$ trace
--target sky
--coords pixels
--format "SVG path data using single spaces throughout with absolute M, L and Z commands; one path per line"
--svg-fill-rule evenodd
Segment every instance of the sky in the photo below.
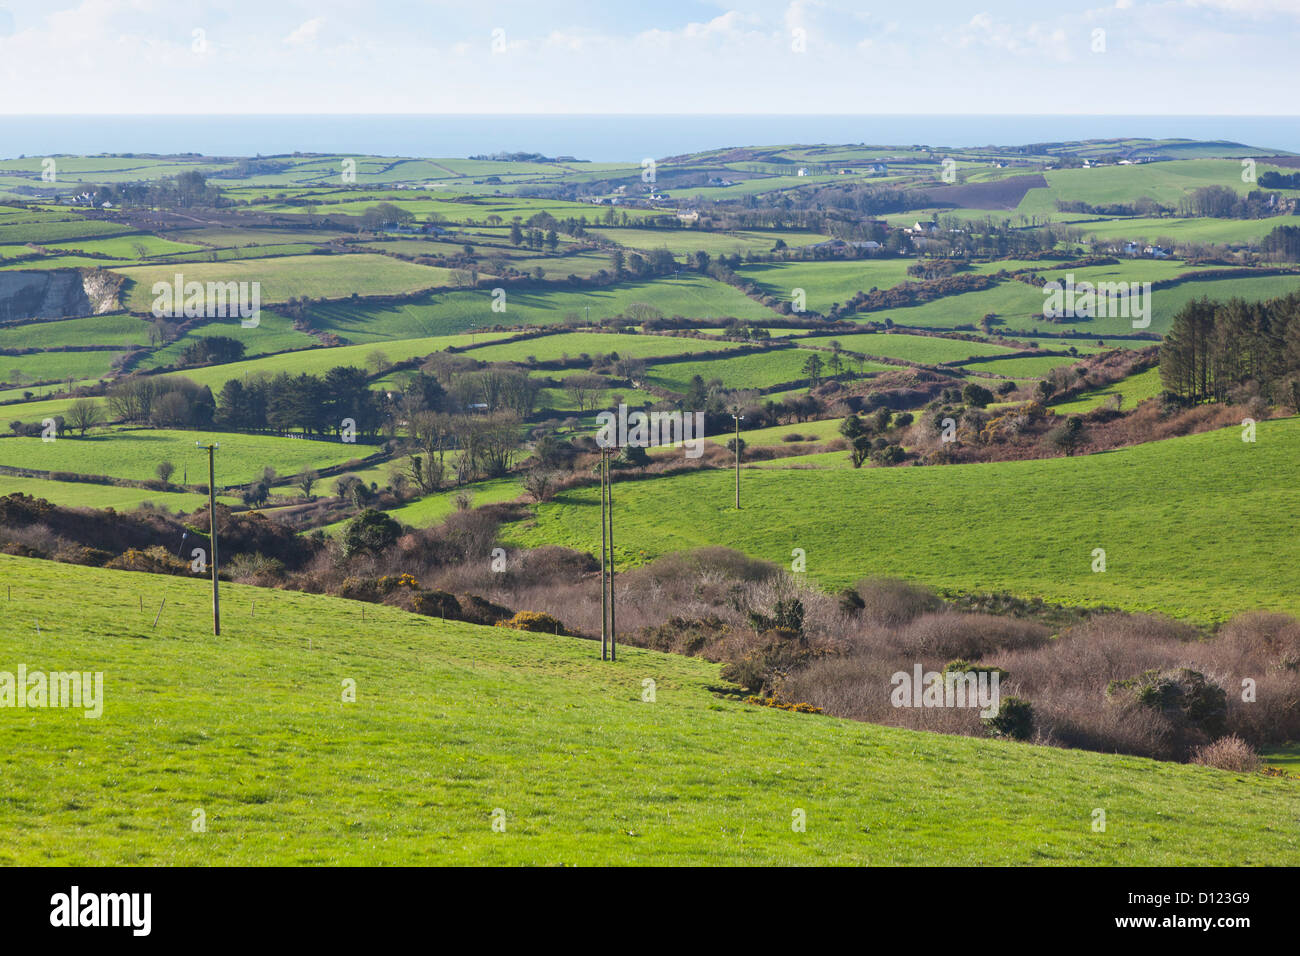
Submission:
M 1293 43 L 1300 30 L 1300 0 L 1116 0 L 1111 5 L 1067 0 L 935 0 L 858 3 L 829 0 L 541 0 L 518 2 L 423 0 L 0 0 L 0 114 L 484 113 L 1103 114 L 1295 115 L 1300 75 Z

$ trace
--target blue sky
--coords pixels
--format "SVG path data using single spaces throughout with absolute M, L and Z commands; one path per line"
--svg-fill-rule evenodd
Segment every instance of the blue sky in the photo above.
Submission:
M 831 0 L 600 2 L 569 0 L 538 2 L 358 0 L 0 0 L 0 113 L 841 113 L 1296 114 L 1295 37 L 1300 34 L 1300 0 L 1014 0 L 854 3 Z

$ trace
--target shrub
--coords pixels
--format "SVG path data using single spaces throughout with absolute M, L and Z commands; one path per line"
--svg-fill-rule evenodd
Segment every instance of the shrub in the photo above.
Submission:
M 775 603 L 772 615 L 768 616 L 756 611 L 749 612 L 749 622 L 756 631 L 778 630 L 791 632 L 797 635 L 802 635 L 805 611 L 803 603 L 797 598 L 778 599 Z
M 789 433 L 781 437 L 781 441 L 788 443 L 805 441 L 804 436 L 798 433 Z
M 865 607 L 865 603 L 857 591 L 851 588 L 845 588 L 840 591 L 838 604 L 841 610 L 847 614 L 853 614 L 861 610 Z
M 874 452 L 871 457 L 876 464 L 883 467 L 895 466 L 906 460 L 906 453 L 902 447 L 896 444 L 887 444 L 886 446 Z
M 921 615 L 938 609 L 942 604 L 939 598 L 927 589 L 897 579 L 869 578 L 858 582 L 855 589 L 863 602 L 863 616 L 872 622 L 893 628 L 908 623 Z
M 1190 762 L 1197 764 L 1235 772 L 1254 772 L 1260 768 L 1260 760 L 1251 745 L 1236 735 L 1229 735 L 1193 749 Z
M 473 594 L 465 594 L 458 597 L 460 606 L 459 617 L 466 622 L 491 626 L 500 621 L 511 617 L 511 612 L 509 608 L 499 605 Z
M 959 658 L 948 663 L 944 668 L 944 673 L 972 673 L 977 675 L 986 674 L 990 676 L 996 674 L 1000 683 L 1008 679 L 1010 675 L 1008 671 L 992 665 L 969 662 Z
M 458 618 L 461 613 L 461 607 L 459 601 L 452 594 L 438 590 L 417 591 L 412 597 L 412 607 L 415 612 L 427 616 L 438 616 L 444 618 Z
M 994 394 L 987 388 L 972 382 L 965 385 L 962 391 L 962 399 L 971 407 L 982 408 L 994 402 Z
M 405 588 L 413 591 L 419 589 L 419 582 L 410 574 L 404 572 L 396 575 L 386 575 L 379 578 L 377 584 L 378 590 L 383 594 L 387 595 L 400 588 Z
M 347 524 L 343 537 L 342 546 L 344 556 L 349 557 L 361 553 L 376 554 L 386 549 L 396 542 L 401 533 L 401 526 L 387 514 L 373 509 L 367 509 Z
M 105 567 L 112 569 L 179 575 L 189 575 L 191 564 L 172 555 L 170 551 L 161 546 L 154 546 L 144 550 L 133 548 L 128 549 L 124 554 L 106 563 Z
M 992 736 L 1026 741 L 1032 734 L 1034 716 L 1032 706 L 1028 701 L 1015 697 L 1006 697 L 1001 700 L 998 713 L 992 717 L 983 720 Z
M 1087 439 L 1087 433 L 1082 420 L 1079 416 L 1070 416 L 1065 422 L 1050 431 L 1047 436 L 1047 441 L 1050 446 L 1063 452 L 1068 456 L 1072 456 Z
M 104 550 L 85 546 L 74 546 L 61 549 L 55 553 L 54 558 L 58 561 L 86 566 L 103 567 L 114 558 L 112 553 Z
M 1148 670 L 1132 678 L 1111 682 L 1107 688 L 1107 696 L 1113 698 L 1129 696 L 1138 705 L 1162 712 L 1176 721 L 1203 731 L 1213 737 L 1226 731 L 1226 692 L 1199 672 L 1187 668 L 1166 671 Z
M 249 578 L 269 577 L 273 578 L 278 577 L 284 572 L 284 564 L 279 560 L 260 553 L 241 553 L 236 555 L 225 564 L 225 570 L 230 574 L 231 578 L 237 580 Z
M 561 634 L 567 633 L 562 623 L 551 615 L 542 612 L 526 611 L 519 611 L 511 618 L 496 622 L 496 626 L 507 627 L 519 630 L 542 633 Z
M 760 636 L 761 643 L 738 658 L 730 661 L 723 666 L 720 673 L 723 678 L 756 693 L 778 689 L 788 676 L 806 666 L 812 656 L 811 649 L 801 635 L 788 630 L 770 630 Z
M 341 584 L 337 595 L 346 599 L 376 602 L 379 598 L 379 588 L 377 582 L 372 578 L 349 576 Z
M 768 707 L 800 713 L 819 714 L 825 713 L 823 709 L 805 702 L 791 703 L 784 702 L 775 697 L 766 697 L 759 695 L 750 695 L 745 698 L 746 702 L 754 705 Z

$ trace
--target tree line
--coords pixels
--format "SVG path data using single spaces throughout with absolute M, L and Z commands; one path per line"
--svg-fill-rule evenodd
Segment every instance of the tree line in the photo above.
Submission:
M 1240 387 L 1254 387 L 1266 402 L 1285 403 L 1300 408 L 1300 292 L 1288 296 L 1264 302 L 1249 302 L 1235 298 L 1222 303 L 1203 298 L 1188 303 L 1177 313 L 1160 349 L 1160 374 L 1164 390 L 1187 402 L 1225 401 Z

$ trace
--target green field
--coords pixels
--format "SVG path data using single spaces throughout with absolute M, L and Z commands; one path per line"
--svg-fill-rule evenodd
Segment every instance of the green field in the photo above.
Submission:
M 970 371 L 988 373 L 1015 379 L 1046 376 L 1052 369 L 1075 364 L 1079 359 L 1069 356 L 1054 357 L 1050 356 L 1028 356 L 973 363 L 962 367 Z
M 803 369 L 803 364 L 811 355 L 820 354 L 807 350 L 790 348 L 711 360 L 668 362 L 651 365 L 646 379 L 650 384 L 680 392 L 686 392 L 693 377 L 698 374 L 706 381 L 719 378 L 726 388 L 757 389 L 808 379 L 808 374 Z M 872 370 L 872 365 L 868 364 L 866 371 Z
M 63 346 L 107 345 L 119 346 L 144 345 L 149 343 L 148 326 L 137 317 L 123 314 L 109 314 L 73 319 L 35 321 L 20 325 L 0 328 L 0 348 L 36 348 L 45 349 Z M 4 366 L 6 357 L 0 355 L 0 369 Z
M 1146 196 L 1175 207 L 1185 195 L 1200 187 L 1218 185 L 1233 189 L 1244 195 L 1253 186 L 1242 182 L 1240 161 L 1229 159 L 1190 159 L 1135 165 L 1114 165 L 1095 168 L 1061 169 L 1044 173 L 1050 189 L 1030 189 L 1016 210 L 1024 215 L 1057 213 L 1055 200 L 1079 201 L 1100 205 L 1131 201 L 1138 196 Z
M 775 314 L 722 282 L 691 274 L 675 279 L 629 282 L 580 290 L 534 284 L 505 286 L 504 311 L 493 311 L 493 294 L 490 289 L 444 292 L 407 303 L 378 305 L 338 303 L 312 307 L 312 324 L 323 331 L 333 332 L 353 342 L 370 342 L 458 332 L 498 325 L 552 325 L 571 319 L 596 322 L 622 314 L 628 306 L 639 303 L 651 305 L 667 316 L 681 315 L 696 318 L 765 320 Z
M 471 483 L 459 488 L 430 495 L 388 511 L 389 515 L 402 524 L 421 528 L 438 524 L 456 509 L 455 497 L 463 490 L 472 496 L 472 506 L 477 507 L 483 505 L 512 501 L 525 493 L 520 479 L 514 476 Z M 388 466 L 384 465 L 382 475 L 376 474 L 376 469 L 352 472 L 367 481 L 378 481 L 382 487 L 386 482 Z M 338 534 L 350 522 L 350 518 L 325 526 L 323 530 L 330 535 Z
M 133 510 L 147 501 L 175 512 L 191 512 L 205 506 L 209 496 L 195 493 L 165 492 L 133 487 L 15 477 L 8 475 L 0 475 L 0 496 L 17 493 L 44 499 L 66 507 L 82 507 L 100 509 L 110 508 L 123 512 Z M 218 501 L 231 505 L 238 504 L 237 498 L 218 496 Z M 0 441 L 0 455 L 4 446 Z
M 468 354 L 481 361 L 508 362 L 524 362 L 530 355 L 541 361 L 558 360 L 565 356 L 576 358 L 583 354 L 591 355 L 616 353 L 620 356 L 646 358 L 687 354 L 702 351 L 722 350 L 739 347 L 740 343 L 724 342 L 702 342 L 691 338 L 641 334 L 632 335 L 621 334 L 575 332 L 551 335 L 520 341 L 474 348 Z
M 1144 400 L 1158 396 L 1163 390 L 1158 367 L 1125 378 L 1112 385 L 1082 393 L 1073 400 L 1053 405 L 1051 409 L 1060 415 L 1083 414 L 1103 405 L 1114 395 L 1122 396 L 1122 410 L 1129 410 Z
M 27 422 L 39 421 L 49 416 L 66 415 L 68 407 L 78 400 L 74 398 L 53 398 L 49 399 L 35 398 L 33 400 L 13 403 L 0 406 L 0 422 L 5 424 L 17 420 Z M 1 394 L 12 399 L 18 397 L 29 389 L 21 388 L 8 390 Z M 56 386 L 43 386 L 35 389 L 36 393 L 51 390 Z M 89 399 L 98 404 L 104 404 L 105 400 L 101 397 Z M 87 382 L 75 382 L 75 387 L 91 384 Z
M 220 365 L 188 369 L 176 373 L 203 385 L 207 385 L 216 390 L 228 380 L 253 375 L 275 375 L 283 371 L 292 375 L 306 373 L 318 375 L 340 366 L 366 368 L 371 357 L 378 354 L 393 363 L 426 356 L 451 346 L 480 342 L 505 333 L 480 333 L 473 335 L 449 335 L 330 348 L 307 349 Z
M 205 247 L 187 243 L 180 243 L 150 235 L 134 235 L 107 239 L 81 240 L 52 244 L 53 248 L 134 260 L 149 257 L 189 253 L 200 251 Z
M 1133 758 L 923 733 L 761 708 L 715 695 L 718 667 L 697 659 L 621 647 L 617 664 L 600 663 L 593 642 L 453 623 L 368 606 L 323 596 L 226 585 L 221 639 L 211 637 L 207 583 L 0 556 L 0 579 L 14 588 L 0 625 L 8 669 L 103 673 L 103 713 L 97 720 L 64 708 L 5 711 L 10 729 L 0 762 L 9 785 L 0 807 L 0 862 L 7 865 L 526 864 L 1184 865 L 1300 864 L 1295 782 Z M 1091 832 L 1095 807 L 1106 808 L 1107 832 Z M 655 703 L 641 700 L 645 678 L 656 682 Z M 794 811 L 806 813 L 806 832 L 792 832 Z M 356 702 L 342 702 L 344 681 L 353 681 Z M 204 813 L 205 831 L 191 829 L 196 809 Z
M 244 355 L 249 358 L 274 353 L 319 348 L 321 343 L 317 338 L 295 328 L 292 319 L 264 309 L 260 314 L 256 328 L 244 328 L 239 318 L 219 318 L 197 325 L 170 343 L 155 348 L 134 365 L 138 369 L 148 369 L 181 364 L 184 350 L 201 338 L 217 336 L 234 339 L 243 343 L 245 347 Z
M 1046 332 L 1076 331 L 1101 338 L 1134 332 L 1132 318 L 1120 315 L 1071 319 L 1061 322 L 1047 322 L 1042 316 L 1046 296 L 1041 290 L 1019 281 L 1008 280 L 990 289 L 937 299 L 923 304 L 860 314 L 859 319 L 879 321 L 890 318 L 899 325 L 938 329 L 975 328 L 983 315 L 993 313 L 1006 329 L 1040 330 Z M 1205 296 L 1215 299 L 1239 297 L 1254 301 L 1278 297 L 1300 289 L 1300 276 L 1281 275 L 1182 282 L 1166 288 L 1154 289 L 1151 296 L 1151 323 L 1147 331 L 1159 334 L 1167 331 L 1175 314 L 1187 301 Z
M 959 361 L 971 357 L 1004 354 L 1011 354 L 1014 350 L 993 343 L 898 333 L 839 335 L 812 339 L 809 343 L 828 348 L 831 342 L 838 342 L 845 350 L 862 354 L 900 359 L 921 364 L 936 364 Z
M 1166 218 L 1118 218 L 1101 222 L 1080 223 L 1078 228 L 1098 239 L 1152 243 L 1164 240 L 1210 243 L 1222 245 L 1256 244 L 1277 227 L 1289 223 L 1274 218 L 1256 219 Z
M 132 232 L 131 228 L 116 223 L 78 219 L 64 221 L 48 221 L 8 224 L 0 224 L 0 244 L 36 243 L 42 245 L 48 245 L 67 240 L 111 236 Z
M 739 275 L 754 282 L 766 293 L 784 301 L 791 301 L 796 288 L 804 289 L 807 309 L 824 313 L 835 303 L 844 304 L 857 292 L 891 288 L 909 280 L 906 269 L 915 260 L 899 258 L 840 261 L 795 262 L 749 265 L 737 270 Z
M 105 349 L 104 351 L 74 351 L 39 352 L 20 355 L 0 355 L 0 384 L 17 385 L 39 381 L 58 381 L 96 379 L 107 375 L 111 371 L 113 360 L 121 353 Z
M 750 252 L 770 252 L 779 238 L 789 247 L 795 248 L 829 240 L 828 236 L 806 231 L 759 232 L 739 230 L 730 233 L 687 229 L 656 229 L 608 228 L 587 230 L 593 234 L 623 246 L 645 251 L 666 248 L 676 256 L 692 254 L 697 251 L 704 251 L 712 256 L 743 254 Z
M 798 434 L 805 439 L 811 438 L 818 441 L 826 441 L 840 437 L 838 429 L 843 419 L 836 418 L 788 425 L 781 425 L 758 429 L 742 429 L 741 436 L 748 446 L 757 447 L 768 445 L 785 445 L 783 437 L 790 434 Z M 712 440 L 723 444 L 730 436 L 716 436 Z
M 1300 490 L 1291 478 L 1300 448 L 1300 417 L 1259 422 L 1257 443 L 1243 443 L 1238 427 L 1088 456 L 1001 463 L 820 472 L 773 469 L 742 483 L 743 511 L 732 509 L 732 475 L 724 469 L 626 483 L 619 488 L 622 559 L 641 561 L 675 550 L 721 544 L 784 565 L 796 546 L 807 550 L 809 575 L 825 586 L 847 585 L 866 575 L 902 576 L 951 590 L 1004 590 L 1057 602 L 1157 611 L 1197 620 L 1216 620 L 1258 608 L 1300 613 L 1300 541 L 1288 517 L 1300 511 Z M 598 553 L 599 523 L 591 520 L 595 489 L 579 489 L 538 507 L 535 525 L 515 528 L 510 536 L 521 545 L 561 544 Z M 1092 552 L 1099 547 L 1107 552 L 1107 571 L 1094 574 Z
M 219 442 L 217 480 L 219 488 L 251 483 L 268 466 L 289 477 L 305 467 L 317 469 L 365 457 L 379 450 L 375 446 L 328 441 L 300 440 L 275 436 L 168 430 L 164 429 L 134 430 L 113 429 L 90 432 L 85 438 L 65 437 L 47 443 L 39 438 L 0 437 L 0 464 L 29 469 L 142 480 L 155 478 L 156 464 L 167 459 L 177 467 L 171 481 L 180 483 L 187 468 L 189 484 L 207 483 L 207 452 L 195 446 L 197 441 Z
M 154 299 L 152 288 L 156 282 L 172 283 L 178 271 L 186 282 L 260 282 L 261 305 L 285 302 L 292 297 L 341 298 L 351 295 L 404 294 L 451 284 L 450 271 L 423 266 L 376 254 L 353 254 L 342 258 L 322 255 L 288 256 L 266 259 L 241 259 L 215 263 L 202 262 L 128 267 L 114 270 L 128 277 L 132 284 L 126 295 L 126 304 L 133 312 L 150 313 Z

